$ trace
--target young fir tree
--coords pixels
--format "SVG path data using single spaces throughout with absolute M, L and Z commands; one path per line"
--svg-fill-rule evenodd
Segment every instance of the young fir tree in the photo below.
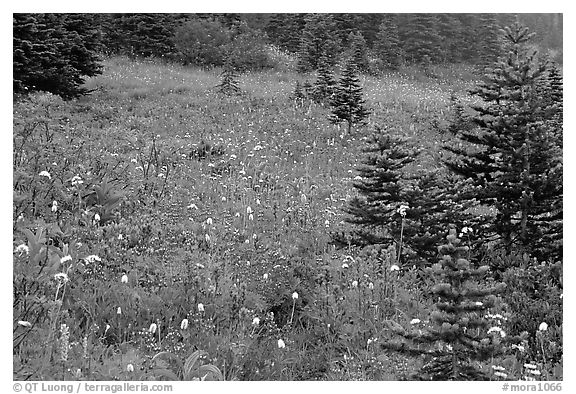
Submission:
M 437 15 L 438 21 L 438 32 L 441 38 L 440 48 L 441 46 L 441 62 L 446 63 L 456 63 L 462 61 L 462 51 L 464 44 L 462 39 L 463 35 L 463 25 L 456 15 L 443 13 Z
M 393 14 L 385 14 L 383 21 L 380 25 L 376 36 L 376 40 L 374 45 L 375 53 L 382 62 L 385 68 L 392 70 L 397 70 L 402 62 L 402 50 L 400 44 L 397 17 Z
M 498 326 L 490 327 L 490 322 L 485 317 L 486 313 L 497 305 L 498 299 L 496 295 L 505 289 L 505 284 L 489 282 L 486 278 L 489 270 L 488 266 L 475 267 L 469 259 L 469 250 L 456 235 L 456 229 L 451 229 L 447 238 L 447 243 L 437 248 L 441 257 L 440 262 L 425 270 L 436 279 L 431 291 L 436 301 L 436 309 L 431 314 L 428 325 L 420 321 L 411 321 L 411 327 L 407 329 L 396 322 L 389 322 L 390 329 L 404 339 L 385 343 L 383 347 L 411 355 L 426 355 L 429 359 L 412 379 L 443 381 L 476 380 L 488 380 L 489 376 L 477 367 L 474 362 L 487 360 L 506 351 L 506 343 L 519 343 L 523 338 L 509 336 Z
M 399 244 L 403 218 L 398 211 L 401 205 L 409 205 L 405 198 L 405 186 L 404 171 L 405 167 L 414 161 L 417 156 L 417 151 L 405 147 L 405 141 L 385 134 L 378 128 L 376 133 L 372 135 L 363 149 L 364 157 L 362 166 L 358 168 L 360 180 L 354 183 L 354 187 L 360 195 L 352 199 L 344 210 L 348 215 L 346 221 L 356 226 L 352 234 L 352 243 L 360 245 L 382 244 L 386 245 Z
M 369 110 L 365 106 L 365 101 L 362 96 L 362 90 L 359 79 L 357 75 L 357 67 L 351 59 L 346 65 L 335 91 L 330 101 L 332 109 L 332 113 L 329 119 L 332 123 L 338 124 L 346 121 L 348 133 L 350 133 L 353 125 L 359 125 L 364 123 L 369 114 Z
M 546 64 L 535 60 L 535 52 L 529 52 L 525 45 L 531 37 L 526 28 L 516 24 L 506 30 L 505 39 L 509 53 L 498 61 L 495 68 L 485 78 L 473 92 L 483 103 L 472 107 L 478 114 L 472 118 L 477 128 L 459 135 L 465 145 L 445 148 L 457 156 L 457 160 L 447 160 L 446 163 L 451 170 L 469 180 L 469 187 L 460 194 L 462 200 L 477 201 L 482 205 L 496 208 L 496 217 L 478 217 L 476 221 L 488 234 L 495 234 L 509 253 L 518 246 L 542 259 L 561 258 L 562 248 L 562 176 L 561 121 L 545 110 L 539 87 L 546 70 Z
M 232 62 L 230 56 L 228 56 L 224 65 L 223 70 L 221 74 L 221 83 L 217 87 L 218 91 L 226 95 L 234 95 L 240 93 L 239 83 L 237 82 L 238 75 Z
M 337 82 L 330 66 L 327 58 L 323 56 L 320 60 L 318 65 L 317 78 L 312 87 L 312 92 L 311 96 L 315 102 L 320 103 L 325 103 L 329 101 L 332 97 L 336 90 Z

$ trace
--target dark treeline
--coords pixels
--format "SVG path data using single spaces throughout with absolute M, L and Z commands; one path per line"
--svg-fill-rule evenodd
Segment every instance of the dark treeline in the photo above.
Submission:
M 239 71 L 274 67 L 275 63 L 270 54 L 272 45 L 282 50 L 285 55 L 296 57 L 298 71 L 305 72 L 317 69 L 322 60 L 332 66 L 353 56 L 362 72 L 377 73 L 386 70 L 395 70 L 406 65 L 418 65 L 462 63 L 483 65 L 493 62 L 502 52 L 502 28 L 517 20 L 537 33 L 535 44 L 551 54 L 554 60 L 561 63 L 562 49 L 562 14 L 13 14 L 14 68 L 14 92 L 45 90 L 70 98 L 84 93 L 80 87 L 84 77 L 99 74 L 98 54 L 115 54 L 142 57 L 154 57 L 206 67 L 222 66 L 228 61 Z

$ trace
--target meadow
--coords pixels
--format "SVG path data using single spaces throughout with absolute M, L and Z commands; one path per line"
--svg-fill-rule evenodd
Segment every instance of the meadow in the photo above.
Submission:
M 355 193 L 353 185 L 364 141 L 377 126 L 387 133 L 404 137 L 421 151 L 415 166 L 425 169 L 441 167 L 441 145 L 453 137 L 443 131 L 450 114 L 451 94 L 469 103 L 466 91 L 474 85 L 473 73 L 465 68 L 435 69 L 432 76 L 413 70 L 376 77 L 362 77 L 365 98 L 372 113 L 367 124 L 349 134 L 326 119 L 330 109 L 311 102 L 297 103 L 290 96 L 300 75 L 287 71 L 249 72 L 239 77 L 242 94 L 228 97 L 218 93 L 219 69 L 208 71 L 155 61 L 113 57 L 104 60 L 104 73 L 85 82 L 92 94 L 69 102 L 47 93 L 36 93 L 14 104 L 13 158 L 14 338 L 14 380 L 399 380 L 418 369 L 423 361 L 384 350 L 377 345 L 392 337 L 387 320 L 404 325 L 425 324 L 432 305 L 416 269 L 398 269 L 395 248 L 335 248 L 329 233 L 347 229 L 342 208 Z M 561 346 L 561 295 L 554 293 L 559 322 L 556 326 L 550 321 L 544 361 L 519 355 L 478 366 L 490 371 L 495 366 L 504 366 L 510 376 L 520 378 L 528 372 L 525 362 L 535 362 L 547 379 L 561 377 L 561 365 L 551 360 Z M 492 318 L 505 325 L 505 313 Z

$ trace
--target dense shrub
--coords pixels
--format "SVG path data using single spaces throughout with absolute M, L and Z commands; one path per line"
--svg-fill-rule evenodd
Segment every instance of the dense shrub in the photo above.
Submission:
M 206 19 L 197 19 L 185 23 L 176 30 L 174 40 L 176 47 L 181 53 L 183 57 L 183 61 L 186 63 L 204 66 L 223 66 L 226 55 L 226 46 L 230 41 L 230 31 L 218 22 Z

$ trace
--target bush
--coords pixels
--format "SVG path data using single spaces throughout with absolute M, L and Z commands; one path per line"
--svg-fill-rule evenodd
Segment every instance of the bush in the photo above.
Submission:
M 192 64 L 202 66 L 223 66 L 226 55 L 226 45 L 230 43 L 230 31 L 216 21 L 198 19 L 187 22 L 176 30 L 174 40 L 176 47 L 181 53 L 185 64 Z

